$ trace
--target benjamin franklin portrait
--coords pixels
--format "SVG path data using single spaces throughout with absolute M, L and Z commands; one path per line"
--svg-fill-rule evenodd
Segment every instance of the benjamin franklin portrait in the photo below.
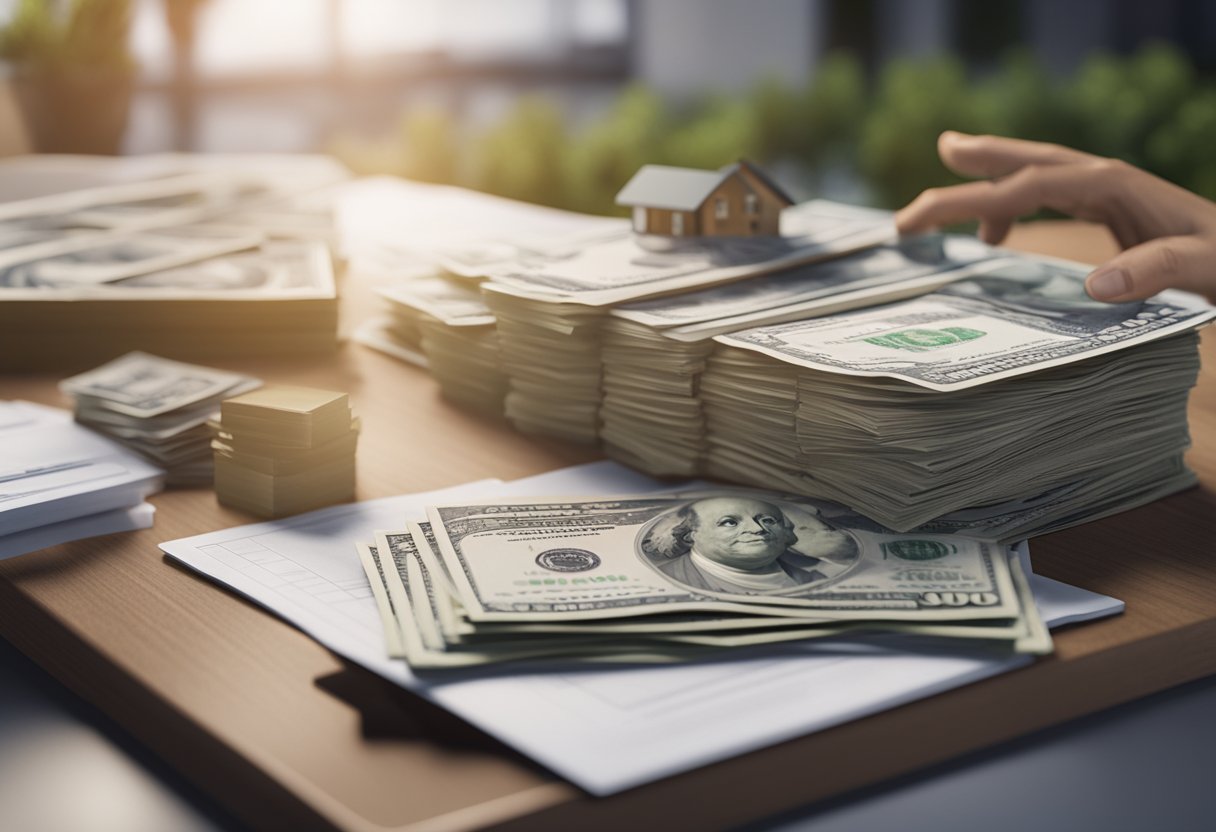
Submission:
M 740 595 L 797 594 L 800 590 L 841 576 L 858 561 L 859 550 L 854 537 L 829 525 L 810 509 L 788 503 L 780 504 L 746 494 L 728 494 L 692 500 L 658 519 L 641 532 L 639 547 L 641 557 L 672 581 L 694 591 Z

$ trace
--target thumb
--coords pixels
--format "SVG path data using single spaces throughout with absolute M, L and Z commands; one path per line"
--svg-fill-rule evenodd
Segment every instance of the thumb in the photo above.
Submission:
M 1147 298 L 1167 288 L 1174 288 L 1209 295 L 1216 289 L 1216 276 L 1212 269 L 1212 249 L 1197 237 L 1174 236 L 1157 239 L 1128 249 L 1098 268 L 1087 277 L 1085 284 L 1087 293 L 1096 300 L 1111 302 L 1129 301 Z

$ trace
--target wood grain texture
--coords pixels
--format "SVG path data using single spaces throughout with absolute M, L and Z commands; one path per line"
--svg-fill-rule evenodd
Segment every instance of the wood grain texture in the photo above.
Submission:
M 256 827 L 310 829 L 616 828 L 677 813 L 683 828 L 722 828 L 807 803 L 1216 672 L 1216 573 L 1209 550 L 1216 530 L 1216 378 L 1206 369 L 1190 405 L 1195 444 L 1190 459 L 1205 485 L 1141 509 L 1033 542 L 1037 571 L 1127 601 L 1126 615 L 1058 633 L 1056 655 L 1023 670 L 606 799 L 591 799 L 492 742 L 457 744 L 419 736 L 364 740 L 356 711 L 314 684 L 343 666 L 330 653 L 292 627 L 164 559 L 155 543 L 248 522 L 255 519 L 218 505 L 208 490 L 174 490 L 153 498 L 158 510 L 154 529 L 68 544 L 0 563 L 0 633 L 127 728 L 133 735 Z M 364 425 L 358 456 L 360 499 L 431 489 L 491 476 L 510 479 L 596 458 L 593 450 L 518 435 L 501 423 L 460 411 L 442 401 L 427 374 L 350 343 L 325 360 L 253 359 L 222 364 L 272 381 L 346 390 Z M 1096 262 L 1114 251 L 1105 230 L 1074 223 L 1040 223 L 1016 230 L 1012 246 Z M 31 375 L 0 378 L 0 396 L 63 405 L 53 376 Z M 369 292 L 353 285 L 344 287 L 344 318 L 356 322 L 372 308 Z M 1204 363 L 1214 364 L 1216 338 L 1204 335 Z M 401 708 L 411 709 L 411 694 L 400 693 Z

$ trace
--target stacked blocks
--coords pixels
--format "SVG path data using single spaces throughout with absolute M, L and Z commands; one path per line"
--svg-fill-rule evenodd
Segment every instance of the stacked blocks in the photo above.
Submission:
M 347 394 L 295 386 L 270 386 L 222 402 L 220 420 L 212 423 L 216 494 L 222 504 L 265 517 L 282 517 L 355 498 L 355 456 L 359 427 L 358 420 L 352 417 Z

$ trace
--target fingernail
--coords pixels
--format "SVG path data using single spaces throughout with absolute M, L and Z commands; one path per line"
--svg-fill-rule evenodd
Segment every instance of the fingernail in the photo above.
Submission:
M 1086 290 L 1091 297 L 1097 300 L 1110 300 L 1129 293 L 1132 289 L 1132 285 L 1130 277 L 1124 269 L 1116 267 L 1103 267 L 1090 274 L 1086 282 Z

